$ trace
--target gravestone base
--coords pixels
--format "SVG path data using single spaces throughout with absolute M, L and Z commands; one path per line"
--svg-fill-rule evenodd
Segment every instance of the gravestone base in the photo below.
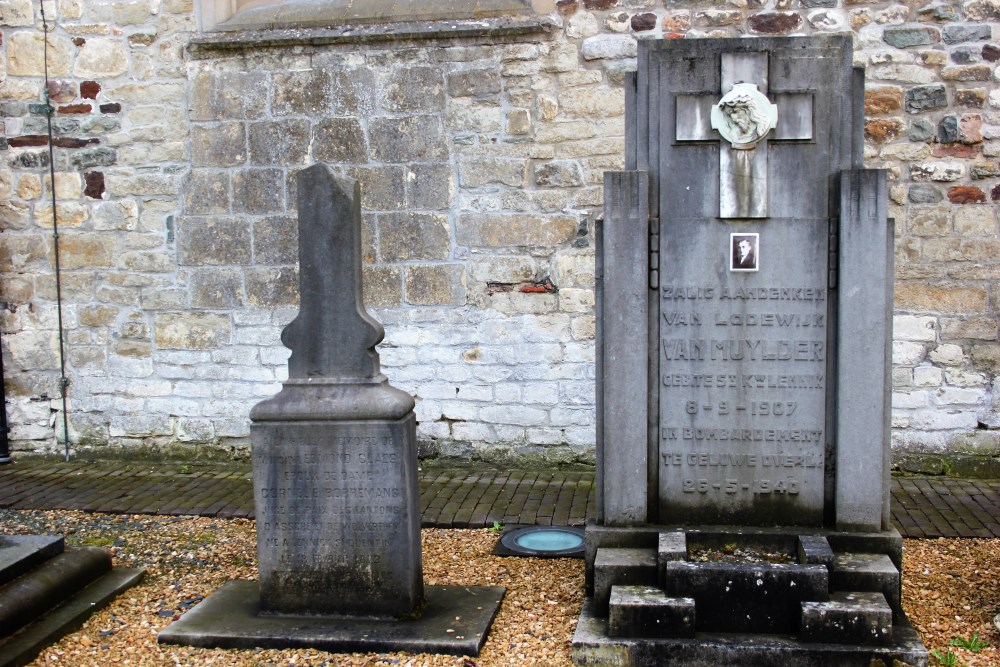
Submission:
M 821 667 L 867 666 L 873 664 L 895 665 L 899 663 L 919 667 L 928 665 L 927 653 L 914 630 L 905 617 L 897 620 L 893 628 L 893 644 L 885 646 L 807 643 L 786 635 L 719 633 L 696 633 L 693 638 L 624 638 L 607 636 L 608 619 L 595 615 L 592 601 L 588 600 L 584 605 L 573 640 L 572 652 L 575 665 L 593 667 L 608 665 L 636 667 L 706 666 L 773 667 L 810 666 Z
M 736 528 L 720 526 L 682 527 L 652 526 L 624 528 L 590 525 L 587 529 L 587 596 L 573 640 L 573 658 L 576 665 L 761 665 L 862 665 L 900 662 L 917 667 L 927 665 L 927 652 L 907 620 L 899 598 L 902 540 L 897 530 L 862 533 L 851 533 L 819 528 Z M 632 622 L 625 633 L 615 619 L 625 613 L 632 619 L 652 618 L 654 623 Z M 666 605 L 685 609 L 672 618 L 656 612 Z M 641 586 L 649 603 L 626 594 Z M 845 605 L 849 607 L 850 624 L 842 623 Z
M 250 649 L 256 648 L 273 649 L 310 648 L 338 653 L 359 652 L 404 652 L 478 656 L 505 592 L 504 587 L 425 586 L 427 604 L 419 618 L 395 621 L 310 615 L 261 614 L 260 591 L 258 582 L 238 580 L 227 583 L 158 635 L 158 643 L 194 646 L 205 648 Z

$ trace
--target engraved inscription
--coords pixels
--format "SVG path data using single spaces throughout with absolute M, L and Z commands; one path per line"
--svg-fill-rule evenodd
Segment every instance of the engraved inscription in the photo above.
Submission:
M 821 502 L 824 460 L 827 347 L 827 290 L 821 286 L 755 284 L 741 276 L 731 281 L 717 273 L 722 284 L 663 284 L 659 290 L 660 420 L 660 486 L 672 507 L 684 507 L 711 517 L 711 498 L 738 520 L 753 520 L 755 504 L 779 502 L 795 507 L 803 497 L 810 506 Z
M 268 565 L 273 572 L 299 572 L 376 565 L 386 565 L 393 548 L 393 535 L 403 533 L 408 518 L 406 492 L 402 474 L 404 461 L 391 436 L 347 435 L 316 443 L 307 438 L 289 438 L 278 446 L 254 448 L 254 469 L 263 472 L 255 480 L 256 507 L 258 518 L 258 539 L 270 556 Z

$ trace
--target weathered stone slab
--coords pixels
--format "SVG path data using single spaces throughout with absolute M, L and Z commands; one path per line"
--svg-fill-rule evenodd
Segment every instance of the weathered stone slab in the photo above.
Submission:
M 852 316 L 839 318 L 837 337 L 837 375 L 840 379 L 837 392 L 836 523 L 841 530 L 876 531 L 890 528 L 890 424 L 891 386 L 889 366 L 891 360 L 893 291 L 893 227 L 887 216 L 887 185 L 885 172 L 880 170 L 851 170 L 841 174 L 838 286 L 841 311 Z
M 670 596 L 695 598 L 697 614 L 696 626 L 699 632 L 746 632 L 780 634 L 794 634 L 797 630 L 800 614 L 800 603 L 804 601 L 824 601 L 828 598 L 829 578 L 827 567 L 819 565 L 778 564 L 770 563 L 697 563 L 677 561 L 668 563 L 664 567 L 664 590 Z
M 594 598 L 603 609 L 607 610 L 612 587 L 618 585 L 632 585 L 655 586 L 657 582 L 657 555 L 655 549 L 626 548 L 603 548 L 598 551 L 594 564 Z
M 600 236 L 599 265 L 598 321 L 600 329 L 597 364 L 598 382 L 598 495 L 599 519 L 606 525 L 633 525 L 646 522 L 649 499 L 647 478 L 649 465 L 647 448 L 636 445 L 636 434 L 644 435 L 648 417 L 646 390 L 648 382 L 648 342 L 645 323 L 648 313 L 649 255 L 645 232 L 648 227 L 648 176 L 642 171 L 608 173 L 605 177 L 605 218 Z
M 803 641 L 812 642 L 854 644 L 862 645 L 873 644 L 890 644 L 893 637 L 893 615 L 892 610 L 881 593 L 860 592 L 856 593 L 832 593 L 828 602 L 802 602 L 802 611 L 800 637 Z
M 375 652 L 398 651 L 476 656 L 484 643 L 487 632 L 499 608 L 505 589 L 501 587 L 484 587 L 430 586 L 426 587 L 427 605 L 420 618 L 404 621 L 383 621 L 360 618 L 334 618 L 311 615 L 287 616 L 260 614 L 260 592 L 255 581 L 230 581 L 157 636 L 160 643 L 235 649 L 274 648 L 312 648 L 335 652 Z
M 612 586 L 609 607 L 608 633 L 614 637 L 693 637 L 695 632 L 695 601 L 691 598 L 668 597 L 659 588 L 642 586 Z
M 866 553 L 836 554 L 833 566 L 830 571 L 830 583 L 833 590 L 844 592 L 877 592 L 883 594 L 896 615 L 902 613 L 900 586 L 900 572 L 887 555 Z
M 64 548 L 64 538 L 59 536 L 8 535 L 0 535 L 0 586 L 14 579 L 33 567 L 62 552 Z

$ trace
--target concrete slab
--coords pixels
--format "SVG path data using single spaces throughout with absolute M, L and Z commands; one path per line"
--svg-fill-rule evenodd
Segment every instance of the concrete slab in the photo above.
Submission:
M 64 538 L 59 536 L 13 535 L 0 535 L 0 586 L 14 579 L 35 566 L 61 553 L 64 548 Z
M 78 628 L 94 613 L 105 607 L 118 595 L 139 583 L 146 572 L 142 569 L 116 568 L 71 597 L 58 607 L 36 621 L 25 626 L 14 634 L 0 640 L 0 667 L 17 667 L 29 663 L 46 646 Z
M 312 648 L 335 652 L 376 652 L 397 651 L 478 656 L 505 592 L 503 587 L 426 586 L 425 591 L 428 603 L 419 620 L 390 621 L 311 616 L 295 616 L 259 615 L 260 599 L 258 582 L 238 580 L 227 583 L 159 634 L 159 643 L 212 648 L 252 649 L 257 648 Z

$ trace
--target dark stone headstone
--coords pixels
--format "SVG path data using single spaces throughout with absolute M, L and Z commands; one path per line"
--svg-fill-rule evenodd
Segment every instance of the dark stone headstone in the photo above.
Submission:
M 381 326 L 366 313 L 361 297 L 360 190 L 357 182 L 336 178 L 325 166 L 317 165 L 303 171 L 298 180 L 300 311 L 282 333 L 282 341 L 291 351 L 288 380 L 278 395 L 257 405 L 251 412 L 255 499 L 262 608 L 266 612 L 390 616 L 413 614 L 423 602 L 415 428 L 412 396 L 389 386 L 381 372 L 375 346 L 385 335 Z
M 362 297 L 360 185 L 352 179 L 337 177 L 326 165 L 315 165 L 300 172 L 298 180 L 300 310 L 282 333 L 282 341 L 291 351 L 288 379 L 277 395 L 256 405 L 250 415 L 259 572 L 259 584 L 232 581 L 158 636 L 160 642 L 237 648 L 311 646 L 333 651 L 388 650 L 478 654 L 503 595 L 503 587 L 423 587 L 414 405 L 413 397 L 390 386 L 381 371 L 375 346 L 383 339 L 383 328 L 366 312 Z M 461 638 L 455 634 L 455 618 L 463 618 Z

